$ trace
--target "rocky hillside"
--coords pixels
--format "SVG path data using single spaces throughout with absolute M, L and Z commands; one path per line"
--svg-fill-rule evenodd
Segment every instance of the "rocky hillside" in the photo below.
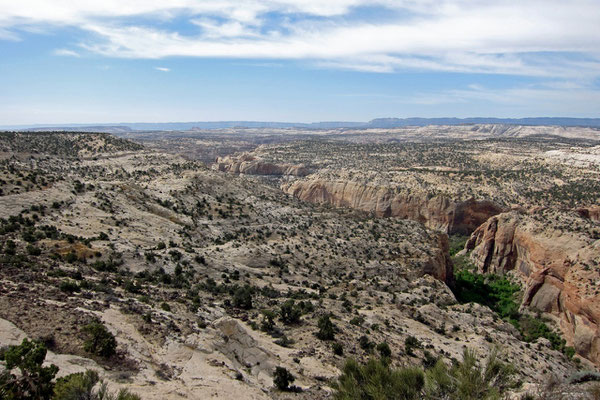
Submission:
M 432 366 L 438 359 L 449 365 L 462 357 L 464 347 L 472 349 L 483 359 L 497 346 L 501 362 L 514 366 L 522 385 L 509 389 L 515 394 L 537 389 L 551 372 L 564 380 L 580 367 L 541 338 L 528 340 L 488 307 L 473 303 L 459 303 L 448 285 L 454 280 L 446 235 L 415 221 L 392 218 L 378 218 L 350 209 L 338 209 L 296 200 L 257 176 L 223 173 L 174 155 L 152 152 L 125 141 L 123 147 L 86 147 L 85 143 L 105 143 L 108 136 L 87 134 L 68 134 L 78 150 L 42 152 L 44 148 L 62 149 L 63 134 L 35 136 L 36 153 L 21 143 L 17 149 L 9 139 L 2 142 L 0 196 L 0 334 L 1 345 L 17 344 L 24 336 L 40 340 L 50 349 L 49 360 L 59 366 L 62 375 L 94 368 L 113 390 L 126 387 L 144 399 L 219 398 L 261 399 L 330 399 L 334 381 L 347 356 L 364 362 L 389 346 L 392 365 Z M 275 367 L 282 367 L 294 375 L 301 393 L 282 392 L 274 387 Z M 99 351 L 90 345 L 98 333 L 115 338 L 116 347 Z
M 505 274 L 513 270 L 524 284 L 523 305 L 556 317 L 568 344 L 573 346 L 578 354 L 600 364 L 600 292 L 598 288 L 600 281 L 600 225 L 573 213 L 542 209 L 529 215 L 513 212 L 500 214 L 491 218 L 473 233 L 467 243 L 465 249 L 480 273 Z

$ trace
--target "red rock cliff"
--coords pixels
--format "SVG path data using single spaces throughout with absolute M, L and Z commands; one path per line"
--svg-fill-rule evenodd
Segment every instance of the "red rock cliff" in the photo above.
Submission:
M 525 290 L 523 304 L 555 316 L 568 344 L 574 347 L 578 354 L 600 365 L 600 292 L 597 288 L 600 283 L 600 240 L 596 240 L 585 233 L 595 229 L 592 222 L 579 218 L 575 214 L 555 212 L 552 216 L 539 217 L 510 212 L 494 216 L 479 227 L 468 240 L 465 249 L 471 251 L 470 257 L 481 273 L 491 273 L 502 274 L 511 270 L 517 270 L 524 283 Z

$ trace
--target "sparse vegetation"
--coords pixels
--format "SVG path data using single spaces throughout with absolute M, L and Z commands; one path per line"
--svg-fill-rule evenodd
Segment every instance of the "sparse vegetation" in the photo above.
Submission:
M 51 398 L 53 389 L 53 380 L 59 369 L 55 365 L 43 366 L 47 351 L 44 345 L 40 343 L 23 339 L 22 343 L 17 346 L 10 346 L 0 352 L 0 360 L 5 362 L 5 369 L 0 372 L 0 398 L 8 400 L 33 399 L 47 400 Z M 18 369 L 18 373 L 14 372 Z
M 468 236 L 450 235 L 450 254 L 454 255 L 456 304 L 444 283 L 439 263 L 444 236 L 418 222 L 299 201 L 282 192 L 280 187 L 315 178 L 235 175 L 213 171 L 195 160 L 139 149 L 109 135 L 83 134 L 44 134 L 25 143 L 30 134 L 0 136 L 0 153 L 12 156 L 0 160 L 0 195 L 23 200 L 22 205 L 4 201 L 0 223 L 0 315 L 57 353 L 93 358 L 100 368 L 111 369 L 105 380 L 139 384 L 138 369 L 157 372 L 149 393 L 166 384 L 183 392 L 180 371 L 195 367 L 176 357 L 156 366 L 156 349 L 166 353 L 181 344 L 186 354 L 211 348 L 210 370 L 232 369 L 230 374 L 203 378 L 203 384 L 186 390 L 208 396 L 231 379 L 236 387 L 267 391 L 255 380 L 256 372 L 284 362 L 274 375 L 276 389 L 295 392 L 294 379 L 311 386 L 304 397 L 323 397 L 321 372 L 341 365 L 343 355 L 357 358 L 340 379 L 338 387 L 355 390 L 338 398 L 388 398 L 392 387 L 400 398 L 462 399 L 503 397 L 512 387 L 512 372 L 505 365 L 514 364 L 518 378 L 528 383 L 540 383 L 551 373 L 567 376 L 580 360 L 558 357 L 545 343 L 573 358 L 574 352 L 545 317 L 519 309 L 521 288 L 505 277 L 476 274 L 468 256 L 457 256 Z M 546 139 L 480 140 L 466 143 L 452 139 L 419 143 L 389 141 L 394 133 L 377 133 L 377 143 L 370 143 L 372 135 L 362 132 L 324 133 L 309 138 L 290 130 L 282 143 L 277 135 L 227 133 L 242 139 L 263 144 L 255 153 L 274 163 L 304 162 L 317 178 L 388 185 L 396 192 L 452 199 L 490 199 L 500 204 L 544 205 L 521 218 L 552 226 L 566 235 L 576 234 L 592 243 L 600 237 L 597 224 L 566 208 L 588 202 L 597 183 L 591 170 L 570 169 L 530 156 L 551 149 L 589 149 L 590 143 Z M 55 398 L 136 399 L 136 395 L 103 392 L 99 378 L 89 371 L 56 380 Z M 472 354 L 459 361 L 452 359 L 456 347 L 503 345 L 506 350 L 489 368 Z M 582 289 L 594 299 L 596 263 L 592 260 L 580 267 Z M 223 146 L 235 146 L 223 133 L 202 132 L 200 141 L 211 139 Z M 132 337 L 115 338 L 106 327 L 116 327 L 115 333 L 137 331 Z M 153 363 L 137 357 L 137 350 L 148 347 Z M 149 142 L 151 146 L 176 146 L 170 135 L 163 143 Z M 97 321 L 90 323 L 90 315 L 101 315 L 107 326 Z M 518 335 L 500 320 L 509 321 L 520 330 Z M 277 360 L 278 350 L 290 355 Z
M 104 325 L 99 322 L 92 322 L 84 327 L 83 330 L 88 336 L 88 337 L 84 344 L 85 351 L 105 358 L 110 357 L 116 353 L 116 348 L 117 344 L 114 336 Z

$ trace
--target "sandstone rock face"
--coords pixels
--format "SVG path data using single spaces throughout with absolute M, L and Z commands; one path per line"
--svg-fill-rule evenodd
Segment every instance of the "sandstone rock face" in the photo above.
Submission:
M 580 208 L 576 211 L 584 218 L 587 218 L 591 220 L 596 222 L 600 222 L 600 206 L 593 206 L 589 207 Z
M 212 168 L 219 171 L 233 173 L 255 175 L 270 175 L 279 176 L 288 175 L 302 177 L 309 174 L 308 169 L 303 165 L 279 164 L 266 162 L 254 156 L 248 154 L 244 154 L 237 157 L 233 156 L 221 157 L 218 158 Z
M 476 230 L 466 244 L 465 250 L 471 251 L 470 257 L 481 273 L 491 273 L 502 274 L 511 270 L 517 270 L 526 288 L 522 304 L 552 315 L 557 318 L 568 344 L 574 347 L 578 354 L 600 365 L 600 292 L 596 289 L 600 279 L 600 241 L 584 233 L 595 229 L 592 222 L 583 220 L 574 214 L 554 212 L 554 219 L 550 218 L 551 224 L 545 225 L 537 220 L 534 215 L 526 215 L 515 212 L 510 212 L 497 215 L 491 218 Z
M 439 280 L 453 287 L 454 281 L 453 266 L 449 254 L 449 244 L 447 235 L 437 234 L 437 238 L 438 244 L 435 248 L 435 253 L 424 266 L 423 271 L 424 274 L 430 275 Z
M 348 207 L 372 213 L 379 217 L 396 217 L 414 220 L 422 223 L 427 227 L 447 233 L 457 233 L 468 234 L 484 222 L 490 217 L 503 211 L 501 207 L 490 201 L 479 201 L 472 199 L 459 202 L 455 202 L 444 196 L 429 197 L 425 194 L 416 194 L 400 193 L 388 187 L 371 185 L 358 182 L 310 180 L 308 181 L 298 181 L 282 186 L 284 191 L 304 201 L 330 204 L 337 207 Z

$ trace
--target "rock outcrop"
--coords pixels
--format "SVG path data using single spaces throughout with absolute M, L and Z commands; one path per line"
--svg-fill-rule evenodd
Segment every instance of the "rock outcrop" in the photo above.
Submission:
M 600 206 L 591 206 L 589 207 L 584 207 L 577 209 L 577 211 L 581 217 L 589 219 L 596 222 L 600 222 Z
M 523 282 L 525 290 L 523 300 L 524 305 L 552 315 L 556 318 L 568 344 L 574 347 L 578 354 L 600 365 L 600 293 L 596 287 L 600 282 L 600 241 L 586 234 L 595 230 L 593 223 L 582 219 L 573 213 L 554 212 L 546 210 L 542 211 L 544 218 L 512 212 L 497 215 L 489 219 L 474 232 L 466 244 L 465 250 L 471 251 L 470 257 L 481 273 L 491 273 L 502 274 L 512 270 L 517 271 Z M 550 225 L 546 225 L 539 221 L 551 221 Z
M 296 197 L 301 200 L 316 203 L 324 203 L 339 207 L 347 207 L 372 213 L 379 217 L 396 217 L 414 220 L 422 223 L 427 227 L 451 234 L 456 233 L 469 234 L 489 218 L 503 211 L 501 207 L 490 201 L 470 199 L 465 201 L 455 202 L 445 196 L 440 195 L 431 197 L 426 194 L 413 194 L 400 192 L 388 187 L 371 185 L 367 183 L 340 181 L 310 180 L 306 181 L 297 181 L 282 187 L 285 192 Z
M 232 173 L 256 175 L 268 175 L 281 176 L 288 175 L 302 177 L 309 174 L 309 170 L 303 165 L 279 164 L 267 162 L 257 157 L 247 154 L 243 154 L 239 156 L 234 156 L 218 157 L 212 168 L 219 171 Z
M 437 234 L 437 246 L 434 247 L 434 255 L 424 264 L 423 271 L 424 274 L 430 275 L 452 287 L 454 284 L 453 266 L 449 254 L 449 244 L 447 235 Z

